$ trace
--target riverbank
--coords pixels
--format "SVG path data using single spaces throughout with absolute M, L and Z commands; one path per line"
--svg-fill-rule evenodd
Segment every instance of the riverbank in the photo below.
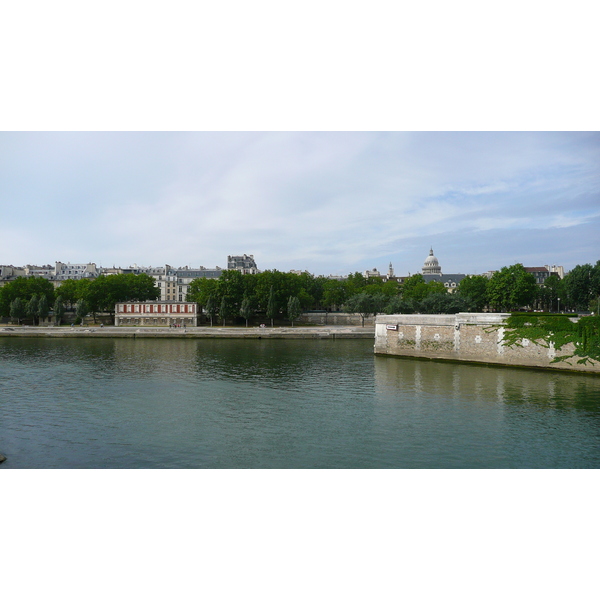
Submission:
M 101 327 L 97 326 L 83 327 L 79 326 L 71 327 L 51 327 L 9 326 L 0 327 L 0 337 L 23 337 L 86 338 L 90 337 L 111 338 L 229 338 L 272 339 L 375 339 L 374 326 L 369 327 L 334 325 L 329 326 L 291 327 L 213 327 L 207 326 L 180 328 L 158 327 L 119 327 L 109 326 Z

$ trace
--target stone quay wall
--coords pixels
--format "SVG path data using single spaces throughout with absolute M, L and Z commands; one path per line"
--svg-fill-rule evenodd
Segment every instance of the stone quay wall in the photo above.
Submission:
M 360 314 L 337 312 L 313 311 L 303 313 L 299 318 L 298 322 L 317 325 L 332 325 L 355 326 L 362 326 L 362 319 Z M 363 325 L 373 327 L 375 323 L 375 317 L 366 317 Z
M 511 315 L 504 313 L 459 313 L 455 315 L 380 315 L 376 317 L 375 332 L 375 354 L 451 360 L 553 369 L 600 374 L 600 363 L 591 360 L 584 364 L 577 364 L 577 359 L 552 363 L 553 359 L 558 356 L 567 356 L 573 353 L 573 344 L 569 344 L 557 352 L 552 345 L 548 348 L 525 340 L 521 340 L 521 345 L 508 347 L 504 343 L 505 320 Z

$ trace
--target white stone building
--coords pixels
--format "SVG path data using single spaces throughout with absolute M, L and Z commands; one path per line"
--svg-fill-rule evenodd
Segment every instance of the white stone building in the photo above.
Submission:
M 26 275 L 25 269 L 21 267 L 15 267 L 11 265 L 0 265 L 0 286 L 19 277 L 25 277 Z
M 95 263 L 87 263 L 79 264 L 63 263 L 58 261 L 55 263 L 54 276 L 55 281 L 62 281 L 70 279 L 78 280 L 80 279 L 93 278 L 97 277 L 100 273 Z
M 227 270 L 237 270 L 244 274 L 256 274 L 260 272 L 257 267 L 256 263 L 254 259 L 254 255 L 246 255 L 246 254 L 239 256 L 227 256 Z
M 431 248 L 428 256 L 422 268 L 422 275 L 442 275 L 441 267 L 437 258 L 434 256 L 432 248 Z

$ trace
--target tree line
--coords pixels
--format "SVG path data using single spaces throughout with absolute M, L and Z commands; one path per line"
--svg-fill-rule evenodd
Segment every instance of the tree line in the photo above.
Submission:
M 489 278 L 482 276 L 473 276 L 463 279 L 458 286 L 458 293 L 462 296 L 470 298 L 477 311 L 488 305 L 491 310 L 510 312 L 525 308 L 536 309 L 548 312 L 571 311 L 597 311 L 600 303 L 600 260 L 594 266 L 590 264 L 578 265 L 562 279 L 556 274 L 549 275 L 541 285 L 537 285 L 534 276 L 525 270 L 521 264 L 504 267 Z
M 308 273 L 296 274 L 270 270 L 255 274 L 243 274 L 234 270 L 227 270 L 217 279 L 200 278 L 191 282 L 186 299 L 199 305 L 212 323 L 217 318 L 222 321 L 239 318 L 243 319 L 247 322 L 254 316 L 259 315 L 273 322 L 277 319 L 286 319 L 294 322 L 302 312 L 309 310 L 320 310 L 329 311 L 342 310 L 350 298 L 360 293 L 367 293 L 371 295 L 381 294 L 389 299 L 398 294 L 399 287 L 396 281 L 384 282 L 380 279 L 368 279 L 359 273 L 350 274 L 345 280 L 334 280 L 321 276 L 316 277 Z
M 254 315 L 263 315 L 268 319 L 286 318 L 293 320 L 304 310 L 342 311 L 360 314 L 363 318 L 380 313 L 393 314 L 402 313 L 449 314 L 487 310 L 511 312 L 527 308 L 555 312 L 559 310 L 596 310 L 595 303 L 600 302 L 600 260 L 594 265 L 578 265 L 562 280 L 555 274 L 551 274 L 542 285 L 537 285 L 535 277 L 520 264 L 503 267 L 489 278 L 481 275 L 469 276 L 460 281 L 454 293 L 450 293 L 441 281 L 426 281 L 420 273 L 405 279 L 402 285 L 394 281 L 385 282 L 379 278 L 367 278 L 357 272 L 342 280 L 333 280 L 304 273 L 299 275 L 272 270 L 253 275 L 243 275 L 237 271 L 224 271 L 219 279 L 196 279 L 189 286 L 187 300 L 198 303 L 212 322 L 218 318 L 222 321 L 238 317 L 248 320 Z
M 147 274 L 114 274 L 93 279 L 65 280 L 56 289 L 49 280 L 39 277 L 20 277 L 0 287 L 0 316 L 9 317 L 20 324 L 23 319 L 28 318 L 35 324 L 48 317 L 51 311 L 56 324 L 60 324 L 66 310 L 74 311 L 79 321 L 89 314 L 104 313 L 114 314 L 115 304 L 120 302 L 157 300 L 160 296 L 160 290 L 155 285 L 155 280 Z
M 403 284 L 378 278 L 367 278 L 357 272 L 340 281 L 307 273 L 297 274 L 269 270 L 261 273 L 244 275 L 234 270 L 225 270 L 218 279 L 197 278 L 190 284 L 186 300 L 199 304 L 210 321 L 240 319 L 247 323 L 255 315 L 263 316 L 273 323 L 275 319 L 287 319 L 293 322 L 306 310 L 343 311 L 360 314 L 363 318 L 379 313 L 416 313 L 437 314 L 489 310 L 510 312 L 525 308 L 556 312 L 560 310 L 598 310 L 600 302 L 600 260 L 594 264 L 578 265 L 561 280 L 556 274 L 550 275 L 542 285 L 537 285 L 534 276 L 520 264 L 504 267 L 489 278 L 479 275 L 469 276 L 460 281 L 453 294 L 439 281 L 426 282 L 420 273 L 406 278 Z M 91 279 L 65 280 L 57 289 L 47 279 L 20 277 L 0 288 L 0 315 L 20 321 L 27 317 L 35 322 L 46 318 L 51 313 L 60 322 L 65 310 L 76 310 L 77 317 L 104 312 L 113 314 L 115 305 L 120 302 L 158 300 L 161 292 L 150 275 L 116 274 Z

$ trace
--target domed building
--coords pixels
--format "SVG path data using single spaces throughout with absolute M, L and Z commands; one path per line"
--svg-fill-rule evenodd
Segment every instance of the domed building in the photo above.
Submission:
M 441 275 L 442 273 L 439 263 L 438 259 L 434 256 L 432 248 L 431 248 L 428 256 L 422 268 L 422 275 Z
M 442 282 L 449 292 L 454 292 L 461 280 L 465 278 L 466 274 L 443 274 L 438 259 L 434 256 L 432 247 L 422 267 L 422 274 L 425 282 L 436 281 Z

